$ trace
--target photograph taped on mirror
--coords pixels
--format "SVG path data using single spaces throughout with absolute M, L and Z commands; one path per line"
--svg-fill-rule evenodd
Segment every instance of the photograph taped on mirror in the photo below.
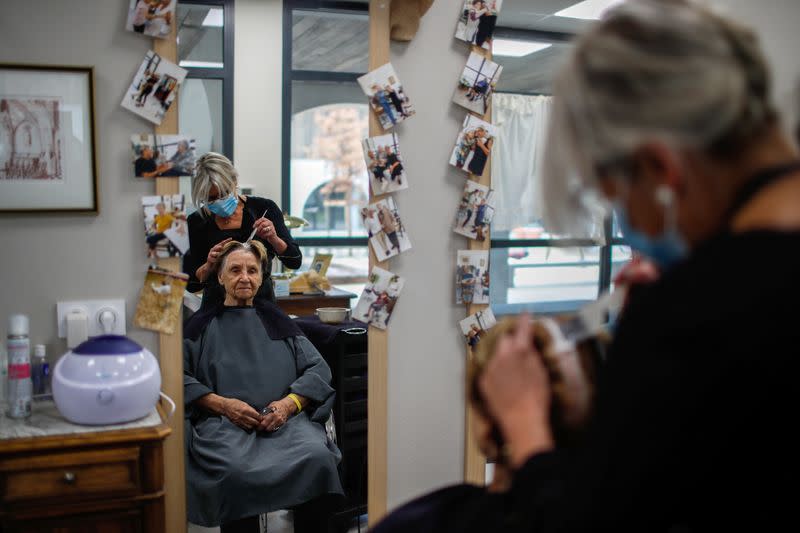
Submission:
M 353 318 L 374 326 L 380 329 L 386 329 L 390 318 L 405 282 L 404 278 L 378 267 L 373 267 L 368 283 L 365 287 L 353 312 Z
M 144 118 L 156 124 L 161 124 L 165 114 L 177 95 L 178 86 L 183 82 L 187 74 L 186 70 L 160 56 L 152 51 L 148 51 L 124 97 L 121 103 L 123 107 Z
M 194 139 L 184 135 L 164 135 L 138 134 L 131 136 L 132 157 L 135 177 L 146 178 L 151 178 L 167 176 L 193 176 L 196 156 Z
M 367 230 L 370 243 L 378 259 L 382 261 L 411 249 L 412 246 L 407 232 L 402 222 L 396 205 L 392 197 L 388 197 L 362 208 L 361 213 L 364 226 Z
M 459 322 L 460 327 L 465 339 L 467 345 L 471 347 L 475 347 L 483 336 L 484 337 L 487 331 L 496 325 L 497 321 L 490 307 L 485 309 L 470 316 Z
M 177 0 L 130 0 L 127 22 L 126 23 L 126 30 L 152 37 L 162 38 L 166 38 L 170 35 L 174 21 L 175 9 Z
M 364 92 L 369 98 L 370 105 L 378 118 L 383 129 L 387 130 L 415 114 L 413 107 L 391 63 L 388 63 L 358 78 L 358 82 Z
M 461 40 L 481 47 L 488 50 L 491 48 L 491 43 L 497 19 L 503 0 L 464 0 L 463 8 L 458 21 L 455 37 Z
M 450 164 L 459 169 L 479 177 L 483 175 L 496 137 L 496 128 L 491 124 L 468 113 L 464 121 L 450 159 Z
M 458 250 L 457 255 L 456 294 L 456 303 L 460 305 L 477 304 L 488 304 L 490 292 L 489 250 Z
M 489 235 L 488 229 L 495 212 L 494 199 L 494 190 L 471 180 L 467 180 L 461 200 L 458 207 L 454 227 L 455 232 L 479 241 L 484 241 Z
M 187 218 L 185 211 L 185 197 L 181 193 L 176 195 L 146 196 L 142 198 L 142 203 L 145 231 L 145 239 L 147 247 L 147 254 L 148 258 L 181 257 L 188 251 L 189 245 Z
M 490 99 L 497 83 L 503 67 L 475 52 L 471 52 L 460 78 L 459 82 L 453 97 L 453 102 L 481 116 L 485 115 L 489 108 Z
M 398 139 L 395 133 L 364 139 L 362 143 L 363 147 L 365 160 L 370 178 L 370 182 L 373 193 L 378 194 L 388 193 L 408 188 L 408 183 L 402 158 L 399 148 Z

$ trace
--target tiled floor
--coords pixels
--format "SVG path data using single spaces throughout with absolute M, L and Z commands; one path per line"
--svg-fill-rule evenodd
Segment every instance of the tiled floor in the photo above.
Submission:
M 293 533 L 292 514 L 288 511 L 277 511 L 268 515 L 268 522 L 267 533 Z M 219 528 L 207 528 L 199 526 L 193 524 L 189 524 L 188 529 L 188 533 L 219 533 Z M 367 529 L 365 520 L 363 520 L 361 526 L 361 532 L 366 533 Z M 354 526 L 349 533 L 358 533 L 358 529 Z

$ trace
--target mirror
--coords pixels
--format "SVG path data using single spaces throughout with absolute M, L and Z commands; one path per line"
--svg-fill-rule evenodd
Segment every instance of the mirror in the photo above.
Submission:
M 208 531 L 222 522 L 224 530 L 240 526 L 251 532 L 266 520 L 270 532 L 321 532 L 325 526 L 344 532 L 366 526 L 367 496 L 367 332 L 344 311 L 341 324 L 324 324 L 315 314 L 317 308 L 353 308 L 368 279 L 369 251 L 360 212 L 369 200 L 369 184 L 360 140 L 369 134 L 367 101 L 355 79 L 367 71 L 369 19 L 366 2 L 348 3 L 340 9 L 301 7 L 285 1 L 282 8 L 235 5 L 254 17 L 253 24 L 236 24 L 236 42 L 250 43 L 279 17 L 285 39 L 262 53 L 273 84 L 283 84 L 283 110 L 259 102 L 254 111 L 282 115 L 282 128 L 267 127 L 262 149 L 285 163 L 279 193 L 270 198 L 280 209 L 266 216 L 283 222 L 271 225 L 292 244 L 290 248 L 259 233 L 255 238 L 267 245 L 273 267 L 275 303 L 290 319 L 250 304 L 251 285 L 242 289 L 239 273 L 259 264 L 258 256 L 244 250 L 231 252 L 203 284 L 195 284 L 207 301 L 223 301 L 238 308 L 221 306 L 208 317 L 198 312 L 184 331 L 187 411 L 186 441 L 187 508 L 190 532 Z M 247 166 L 252 155 L 237 142 L 236 151 L 225 145 L 225 128 L 229 118 L 224 72 L 230 63 L 226 50 L 229 13 L 227 2 L 196 0 L 177 4 L 179 64 L 190 71 L 180 93 L 179 131 L 195 137 L 198 156 L 211 151 L 235 156 L 241 192 L 247 194 L 239 224 L 220 226 L 216 217 L 202 221 L 204 246 L 192 246 L 199 257 L 183 266 L 198 276 L 214 244 L 226 237 L 244 241 L 246 224 L 262 217 L 266 205 L 264 187 L 251 185 Z M 266 74 L 239 68 L 236 81 L 238 87 Z M 311 268 L 314 258 L 326 258 L 327 270 L 323 273 Z M 191 178 L 181 181 L 181 193 L 190 196 Z M 282 74 L 267 66 L 284 62 Z M 316 293 L 326 282 L 330 288 L 323 294 Z M 257 212 L 246 211 L 251 204 L 259 206 Z

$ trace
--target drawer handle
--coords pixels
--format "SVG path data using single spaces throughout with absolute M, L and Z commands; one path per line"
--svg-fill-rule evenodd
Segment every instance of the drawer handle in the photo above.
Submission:
M 63 481 L 66 483 L 71 485 L 75 483 L 76 479 L 75 473 L 71 472 L 65 472 L 63 477 Z

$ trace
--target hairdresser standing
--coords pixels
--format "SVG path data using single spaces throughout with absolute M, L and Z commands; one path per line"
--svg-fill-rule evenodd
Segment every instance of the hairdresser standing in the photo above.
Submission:
M 266 248 L 269 256 L 268 267 L 275 256 L 288 268 L 299 269 L 302 262 L 302 253 L 284 224 L 282 211 L 272 200 L 256 197 L 247 197 L 237 193 L 238 173 L 229 159 L 219 153 L 209 152 L 198 159 L 192 183 L 192 201 L 199 209 L 188 217 L 190 249 L 183 262 L 183 270 L 190 276 L 188 289 L 192 292 L 203 290 L 203 305 L 224 300 L 224 293 L 213 272 L 223 245 L 232 240 L 245 242 L 255 229 L 255 236 Z M 271 281 L 269 269 L 266 269 L 258 296 L 274 300 L 274 291 Z
M 578 192 L 598 191 L 615 209 L 628 243 L 661 265 L 661 279 L 634 292 L 619 321 L 606 368 L 598 384 L 598 400 L 586 443 L 571 457 L 555 447 L 549 422 L 549 380 L 529 339 L 529 326 L 521 320 L 516 333 L 501 340 L 480 387 L 506 442 L 515 478 L 498 531 L 574 532 L 594 531 L 635 532 L 778 531 L 796 521 L 797 450 L 790 433 L 797 416 L 797 388 L 800 336 L 796 315 L 800 292 L 800 162 L 795 146 L 783 133 L 770 94 L 770 74 L 757 39 L 750 30 L 689 0 L 636 0 L 621 4 L 579 38 L 555 85 L 544 203 L 553 232 L 568 232 L 581 217 L 578 209 L 590 196 Z M 572 176 L 582 178 L 577 189 Z

